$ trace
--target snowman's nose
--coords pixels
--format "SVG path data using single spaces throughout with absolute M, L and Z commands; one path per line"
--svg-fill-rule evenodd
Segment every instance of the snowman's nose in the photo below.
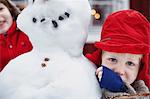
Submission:
M 58 23 L 54 20 L 52 20 L 52 23 L 55 29 L 56 28 L 58 27 Z

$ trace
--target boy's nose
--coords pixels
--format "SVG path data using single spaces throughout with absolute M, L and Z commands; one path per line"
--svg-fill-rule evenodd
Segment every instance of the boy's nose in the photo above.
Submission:
M 121 76 L 125 74 L 125 70 L 123 66 L 115 66 L 113 69 L 114 72 Z

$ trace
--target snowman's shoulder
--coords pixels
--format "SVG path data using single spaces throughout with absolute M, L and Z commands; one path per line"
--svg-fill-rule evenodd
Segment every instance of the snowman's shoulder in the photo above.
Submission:
M 18 70 L 22 68 L 22 70 L 24 65 L 24 67 L 29 66 L 27 64 L 31 61 L 29 60 L 33 60 L 32 59 L 31 55 L 32 57 L 32 53 L 28 52 L 30 53 L 26 53 L 19 56 L 11 60 L 5 67 L 2 72 L 6 71 L 7 69 L 7 71 L 12 70 L 18 68 Z
M 83 55 L 82 54 L 82 59 L 81 59 L 84 64 L 92 66 L 95 68 L 97 68 L 96 65 Z
M 11 60 L 9 64 L 7 65 L 14 65 L 12 64 L 17 65 L 18 64 L 19 65 L 23 63 L 24 64 L 30 60 L 32 60 L 32 58 L 33 54 L 30 52 L 28 53 L 26 53 L 19 56 Z

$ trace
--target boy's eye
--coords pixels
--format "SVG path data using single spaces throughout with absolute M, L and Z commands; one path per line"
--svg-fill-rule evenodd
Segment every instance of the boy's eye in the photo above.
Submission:
M 0 7 L 0 11 L 1 11 L 5 8 Z
M 108 60 L 113 63 L 117 63 L 117 59 L 115 58 L 109 58 Z
M 125 63 L 129 66 L 135 66 L 135 64 L 133 62 L 129 61 Z

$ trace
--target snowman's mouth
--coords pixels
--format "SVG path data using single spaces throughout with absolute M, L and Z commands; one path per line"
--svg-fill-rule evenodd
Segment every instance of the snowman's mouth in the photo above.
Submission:
M 59 16 L 58 19 L 60 21 L 62 21 L 70 17 L 70 13 L 66 12 L 65 13 Z
M 57 20 L 60 21 L 62 21 L 69 18 L 70 17 L 70 13 L 66 12 L 65 13 L 59 16 Z M 56 20 L 52 20 L 52 23 L 55 29 L 56 28 L 58 27 L 58 24 Z

